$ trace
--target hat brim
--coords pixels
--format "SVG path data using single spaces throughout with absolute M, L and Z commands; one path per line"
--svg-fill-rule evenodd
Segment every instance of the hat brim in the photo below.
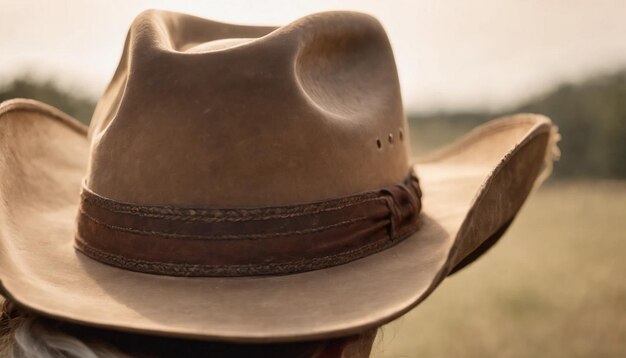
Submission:
M 35 101 L 13 100 L 0 105 L 0 280 L 4 296 L 39 313 L 60 319 L 88 325 L 167 336 L 239 342 L 278 342 L 343 336 L 386 323 L 408 311 L 424 299 L 455 268 L 465 264 L 502 232 L 514 217 L 540 175 L 554 132 L 549 119 L 538 115 L 519 115 L 487 123 L 416 165 L 423 193 L 422 226 L 417 233 L 390 249 L 340 266 L 298 274 L 279 276 L 220 278 L 186 278 L 161 276 L 128 271 L 97 262 L 76 251 L 73 244 L 80 185 L 86 170 L 89 147 L 85 127 L 61 112 Z

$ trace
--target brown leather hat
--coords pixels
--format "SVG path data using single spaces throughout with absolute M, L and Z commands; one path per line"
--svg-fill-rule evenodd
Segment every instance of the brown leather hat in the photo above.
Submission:
M 89 325 L 172 336 L 242 342 L 303 340 L 346 335 L 388 322 L 420 303 L 447 275 L 477 257 L 503 233 L 533 188 L 549 172 L 558 135 L 550 121 L 541 115 L 521 114 L 490 122 L 426 158 L 412 164 L 408 133 L 393 55 L 383 28 L 372 16 L 337 11 L 308 16 L 280 28 L 229 25 L 169 12 L 149 11 L 141 14 L 131 26 L 119 67 L 97 107 L 89 129 L 52 107 L 30 100 L 11 100 L 0 105 L 0 277 L 4 296 L 42 314 Z

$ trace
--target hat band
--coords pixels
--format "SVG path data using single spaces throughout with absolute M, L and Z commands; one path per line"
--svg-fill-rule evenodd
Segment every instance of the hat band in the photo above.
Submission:
M 379 190 L 326 201 L 279 207 L 215 209 L 185 208 L 162 206 L 145 206 L 119 202 L 102 197 L 83 187 L 75 241 L 76 248 L 88 256 L 101 262 L 129 270 L 157 274 L 179 276 L 236 276 L 286 274 L 313 270 L 338 265 L 373 254 L 389 247 L 417 231 L 419 213 L 421 209 L 421 194 L 416 176 L 412 173 L 403 183 Z

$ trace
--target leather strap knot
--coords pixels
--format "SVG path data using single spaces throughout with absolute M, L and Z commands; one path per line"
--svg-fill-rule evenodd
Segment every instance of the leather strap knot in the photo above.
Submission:
M 387 203 L 389 207 L 391 223 L 389 227 L 390 231 L 390 239 L 394 240 L 398 237 L 402 237 L 404 233 L 402 231 L 410 228 L 411 223 L 415 221 L 421 210 L 421 192 L 419 188 L 419 183 L 417 178 L 412 172 L 411 175 L 407 178 L 403 184 L 395 185 L 391 187 L 383 189 L 380 191 L 388 195 Z

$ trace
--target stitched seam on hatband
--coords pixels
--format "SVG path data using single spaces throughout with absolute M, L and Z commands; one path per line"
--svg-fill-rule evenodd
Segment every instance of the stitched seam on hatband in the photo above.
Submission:
M 391 241 L 387 235 L 385 238 L 361 247 L 336 254 L 298 261 L 294 261 L 283 263 L 236 265 L 218 265 L 171 263 L 157 262 L 127 258 L 123 256 L 109 253 L 96 248 L 83 241 L 80 237 L 76 237 L 77 248 L 88 256 L 102 262 L 118 267 L 140 272 L 170 275 L 187 276 L 205 276 L 209 275 L 218 276 L 233 276 L 290 273 L 307 271 L 334 266 L 352 261 L 381 251 L 402 241 L 411 235 L 419 225 L 421 221 L 417 220 L 409 227 L 401 232 L 403 234 Z
M 159 236 L 166 239 L 188 239 L 195 240 L 199 239 L 220 240 L 250 240 L 270 238 L 279 236 L 302 235 L 319 232 L 355 223 L 361 221 L 367 220 L 369 218 L 364 216 L 327 225 L 306 229 L 281 232 L 272 232 L 260 234 L 241 234 L 219 235 L 203 235 L 183 234 L 167 233 L 155 231 L 148 231 L 129 227 L 117 226 L 108 224 L 101 221 L 88 214 L 81 208 L 79 212 L 97 224 L 104 226 L 112 230 L 124 232 L 129 232 L 142 235 L 150 235 Z
M 383 200 L 385 195 L 377 192 L 371 192 L 328 202 L 269 208 L 235 209 L 188 209 L 168 207 L 143 206 L 116 202 L 100 197 L 95 194 L 83 190 L 82 196 L 84 201 L 109 211 L 143 217 L 159 218 L 176 221 L 233 222 L 287 218 L 340 210 L 345 208 L 372 201 Z

